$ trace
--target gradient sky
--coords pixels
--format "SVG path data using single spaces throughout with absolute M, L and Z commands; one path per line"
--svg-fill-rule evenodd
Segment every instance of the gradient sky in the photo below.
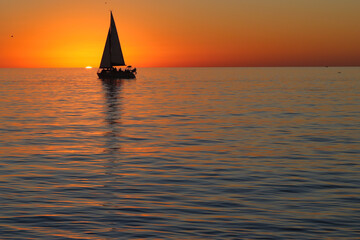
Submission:
M 72 67 L 99 66 L 109 25 L 109 9 L 113 11 L 126 63 L 139 67 L 210 66 L 360 66 L 360 0 L 173 0 L 0 0 L 0 67 Z

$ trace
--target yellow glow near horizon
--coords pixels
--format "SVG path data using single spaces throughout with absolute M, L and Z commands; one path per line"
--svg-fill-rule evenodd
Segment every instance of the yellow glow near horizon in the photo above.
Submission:
M 92 69 L 92 66 L 87 66 L 84 68 L 88 69 Z
M 109 9 L 111 7 L 114 16 L 126 64 L 138 67 L 228 66 L 356 66 L 360 66 L 360 24 L 358 12 L 360 0 L 294 0 L 290 1 L 276 0 L 226 0 L 222 1 L 210 0 L 177 0 L 167 1 L 163 0 L 153 1 L 144 0 L 126 1 L 126 11 L 123 1 L 114 1 L 84 0 L 73 1 L 69 0 L 14 0 L 0 2 L 0 67 L 68 67 L 99 66 L 110 22 Z

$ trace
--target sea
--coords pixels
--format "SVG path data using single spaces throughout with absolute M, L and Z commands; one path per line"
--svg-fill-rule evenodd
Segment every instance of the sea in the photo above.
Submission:
M 0 69 L 0 239 L 200 239 L 360 239 L 360 67 L 289 67 L 285 68 L 140 68 L 135 80 L 99 80 L 96 74 L 97 69 Z

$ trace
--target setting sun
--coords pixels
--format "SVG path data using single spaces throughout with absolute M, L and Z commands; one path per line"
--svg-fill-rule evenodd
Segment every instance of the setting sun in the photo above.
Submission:
M 92 66 L 87 66 L 84 68 L 88 69 L 92 69 Z

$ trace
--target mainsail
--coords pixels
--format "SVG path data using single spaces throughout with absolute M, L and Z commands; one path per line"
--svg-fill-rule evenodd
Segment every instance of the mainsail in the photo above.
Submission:
M 100 66 L 100 68 L 109 68 L 115 66 L 125 66 L 125 64 L 119 40 L 115 23 L 113 16 L 111 11 L 111 21 L 105 46 Z

